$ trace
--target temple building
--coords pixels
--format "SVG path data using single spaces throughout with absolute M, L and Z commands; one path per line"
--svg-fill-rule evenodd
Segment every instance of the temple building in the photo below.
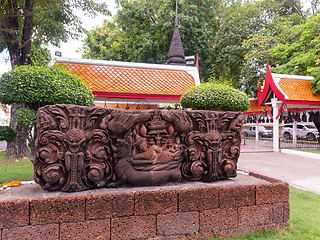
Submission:
M 295 143 L 297 134 L 297 122 L 313 124 L 320 130 L 320 93 L 313 94 L 311 88 L 311 81 L 315 78 L 308 76 L 292 75 L 271 73 L 268 64 L 265 82 L 263 88 L 259 86 L 258 98 L 254 99 L 250 99 L 250 109 L 244 113 L 246 117 L 247 126 L 250 125 L 256 126 L 256 139 L 258 139 L 258 125 L 272 126 L 273 132 L 273 151 L 279 151 L 279 137 L 284 137 L 280 135 L 280 128 L 286 123 L 293 123 L 293 135 L 292 139 Z M 283 116 L 284 108 L 288 114 L 288 116 Z

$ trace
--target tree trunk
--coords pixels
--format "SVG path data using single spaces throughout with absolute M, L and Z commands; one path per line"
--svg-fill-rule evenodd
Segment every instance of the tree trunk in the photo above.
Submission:
M 32 36 L 33 18 L 33 8 L 34 0 L 26 0 L 25 3 L 25 13 L 24 11 L 25 16 L 24 23 L 22 39 L 22 45 L 21 52 L 22 64 L 25 65 L 31 64 L 30 56 L 31 52 L 31 40 Z
M 7 143 L 6 153 L 6 157 L 9 158 L 17 158 L 21 157 L 26 156 L 26 150 L 25 146 L 26 138 L 25 136 L 21 136 L 21 132 L 23 132 L 23 128 L 20 123 L 15 122 L 15 114 L 16 110 L 23 107 L 23 105 L 12 104 L 11 107 L 11 118 L 10 125 L 17 134 L 17 136 L 15 140 L 9 143 Z
M 22 35 L 22 39 L 20 39 L 19 32 L 18 12 L 17 1 L 10 1 L 10 5 L 8 2 L 8 13 L 7 17 L 6 22 L 1 28 L 5 29 L 2 31 L 5 42 L 9 51 L 12 69 L 19 65 L 26 64 L 30 64 L 31 44 L 32 33 L 33 19 L 33 8 L 34 0 L 25 0 L 25 8 L 23 14 L 24 19 L 23 26 Z M 22 136 L 23 127 L 19 123 L 15 122 L 15 114 L 17 109 L 24 107 L 23 105 L 12 104 L 11 107 L 11 118 L 10 125 L 16 133 L 17 135 L 16 139 L 10 143 L 7 142 L 6 157 L 11 158 L 16 158 L 26 156 L 26 136 Z

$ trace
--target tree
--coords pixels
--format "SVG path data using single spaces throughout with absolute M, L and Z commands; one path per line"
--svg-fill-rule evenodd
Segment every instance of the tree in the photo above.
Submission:
M 299 0 L 273 0 L 231 1 L 201 0 L 197 1 L 189 0 L 178 0 L 178 9 L 179 29 L 186 56 L 199 54 L 201 81 L 218 81 L 222 79 L 231 83 L 233 87 L 243 89 L 246 93 L 253 95 L 257 92 L 258 82 L 262 77 L 262 70 L 270 53 L 259 58 L 249 56 L 254 53 L 254 44 L 262 39 L 268 43 L 262 47 L 269 49 L 272 44 L 272 38 L 277 35 L 272 26 L 276 26 L 279 31 L 287 23 L 286 18 L 292 18 L 291 22 L 295 24 L 305 17 Z M 175 13 L 175 0 L 137 0 L 133 1 L 119 0 L 119 10 L 113 21 L 105 21 L 102 26 L 98 26 L 87 34 L 83 48 L 84 52 L 83 57 L 88 58 L 165 64 L 172 36 Z M 253 40 L 247 43 L 249 39 Z
M 83 57 L 88 58 L 139 62 L 164 64 L 168 59 L 168 53 L 173 33 L 175 16 L 175 0 L 137 0 L 133 1 L 125 0 L 118 0 L 119 9 L 116 15 L 112 21 L 105 21 L 102 25 L 95 28 L 87 33 L 83 48 L 84 52 Z M 201 75 L 206 78 L 209 74 L 207 72 L 210 56 L 207 50 L 213 45 L 209 38 L 213 38 L 219 26 L 221 18 L 228 1 L 214 0 L 178 0 L 178 11 L 179 29 L 184 49 L 185 56 L 199 54 L 199 58 L 201 63 Z
M 60 0 L 48 0 L 44 1 L 28 0 L 0 0 L 0 53 L 6 48 L 9 52 L 12 69 L 13 67 L 31 63 L 31 49 L 32 43 L 35 39 L 39 43 L 51 43 L 56 46 L 62 41 L 66 42 L 69 37 L 74 38 L 78 38 L 83 31 L 81 24 L 81 19 L 74 14 L 73 10 L 79 9 L 86 12 L 87 15 L 94 16 L 98 13 L 108 14 L 106 3 L 98 3 L 93 0 L 72 0 L 68 1 Z M 7 156 L 12 158 L 16 157 L 20 157 L 25 154 L 24 147 L 20 143 L 13 141 L 7 145 Z M 22 126 L 16 123 L 15 118 L 15 113 L 17 109 L 21 107 L 14 104 L 11 107 L 11 120 L 10 124 L 17 134 L 22 130 Z
M 31 159 L 33 159 L 34 153 L 34 138 L 37 136 L 34 133 L 32 138 L 31 130 L 34 125 L 35 127 L 35 119 L 36 111 L 41 107 L 47 105 L 51 105 L 60 103 L 81 105 L 88 106 L 92 106 L 94 97 L 91 91 L 83 82 L 80 77 L 72 74 L 61 67 L 53 66 L 22 65 L 4 74 L 0 78 L 0 102 L 4 104 L 11 104 L 15 103 L 19 104 L 23 104 L 28 108 L 24 108 L 17 110 L 17 115 L 15 121 L 21 122 L 23 127 L 21 131 L 22 137 L 28 137 L 31 149 Z M 18 134 L 18 139 L 21 138 Z
M 78 9 L 86 12 L 87 15 L 94 16 L 98 13 L 109 14 L 105 3 L 99 3 L 89 0 L 75 0 L 71 1 L 57 0 L 40 1 L 32 0 L 2 0 L 0 6 L 0 38 L 1 46 L 0 50 L 7 49 L 9 53 L 12 67 L 24 64 L 30 64 L 31 44 L 34 38 L 43 43 L 51 43 L 56 46 L 62 41 L 66 42 L 69 37 L 78 38 L 83 31 L 81 25 L 82 23 L 80 18 L 74 14 L 74 10 Z
M 272 56 L 275 60 L 274 63 L 276 67 L 272 69 L 278 72 L 286 74 L 305 75 L 311 74 L 316 78 L 312 82 L 312 89 L 313 93 L 320 92 L 320 66 L 319 68 L 320 60 L 319 56 L 320 54 L 320 34 L 319 30 L 320 24 L 320 15 L 312 15 L 306 20 L 304 24 L 297 25 L 289 28 L 288 30 L 289 36 L 296 36 L 293 40 L 289 38 L 283 40 L 276 45 L 270 50 Z
M 248 1 L 244 3 L 238 3 L 229 9 L 216 34 L 214 40 L 214 46 L 210 51 L 212 58 L 212 79 L 218 79 L 221 77 L 229 81 L 233 87 L 244 90 L 249 95 L 254 96 L 258 89 L 258 81 L 263 78 L 261 69 L 263 69 L 267 59 L 270 55 L 268 52 L 269 46 L 273 44 L 273 39 L 288 22 L 286 19 L 303 19 L 303 17 L 296 12 L 291 0 L 284 1 L 270 0 L 262 0 L 260 1 Z M 298 1 L 295 1 L 297 6 L 299 6 Z M 296 21 L 290 21 L 292 24 Z

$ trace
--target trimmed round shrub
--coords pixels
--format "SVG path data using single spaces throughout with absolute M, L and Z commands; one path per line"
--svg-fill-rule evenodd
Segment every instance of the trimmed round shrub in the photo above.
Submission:
M 232 87 L 220 84 L 204 83 L 190 88 L 181 96 L 180 101 L 182 107 L 187 108 L 191 108 L 199 110 L 204 110 L 227 111 L 239 111 L 243 112 L 248 110 L 250 106 L 249 99 L 247 95 L 243 92 Z
M 4 104 L 11 104 L 15 103 L 20 104 L 25 103 L 27 107 L 36 110 L 40 107 L 47 105 L 60 104 L 74 104 L 79 105 L 92 106 L 94 97 L 91 90 L 84 84 L 80 77 L 71 74 L 71 73 L 60 67 L 52 66 L 41 66 L 23 65 L 5 73 L 0 78 L 0 102 Z
M 16 135 L 15 131 L 13 130 L 11 126 L 0 126 L 0 141 L 12 142 L 15 139 Z

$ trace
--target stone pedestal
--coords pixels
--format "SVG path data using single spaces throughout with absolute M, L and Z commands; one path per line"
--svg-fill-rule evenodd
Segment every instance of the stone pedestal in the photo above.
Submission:
M 214 236 L 221 236 L 225 237 L 240 235 L 265 229 L 281 227 L 289 220 L 289 185 L 278 180 L 251 173 L 250 175 L 238 174 L 237 178 L 212 183 L 194 182 L 167 185 L 159 187 L 135 187 L 114 189 L 104 188 L 73 193 L 59 192 L 47 192 L 36 184 L 25 185 L 0 192 L 0 239 L 90 239 L 149 239 L 153 240 L 182 239 L 207 239 Z

